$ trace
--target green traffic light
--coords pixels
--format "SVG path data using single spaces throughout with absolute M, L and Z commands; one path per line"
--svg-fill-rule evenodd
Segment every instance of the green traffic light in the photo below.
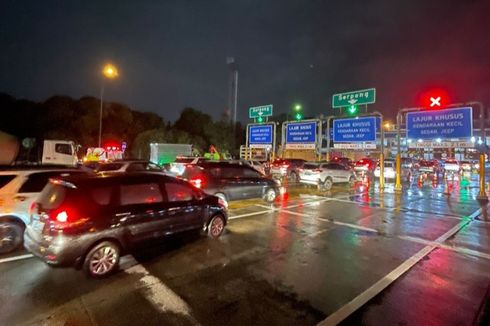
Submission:
M 298 120 L 302 120 L 302 114 L 299 112 L 298 111 L 295 115 L 295 119 Z
M 347 110 L 349 115 L 353 115 L 358 113 L 358 107 L 354 105 L 350 105 L 352 106 L 349 106 Z
M 264 122 L 264 118 L 261 116 L 260 115 L 257 119 L 258 122 L 260 123 Z

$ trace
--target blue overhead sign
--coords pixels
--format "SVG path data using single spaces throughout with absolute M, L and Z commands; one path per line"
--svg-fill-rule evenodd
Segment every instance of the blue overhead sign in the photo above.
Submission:
M 273 136 L 273 126 L 271 125 L 252 125 L 250 126 L 249 127 L 249 144 L 272 144 Z
M 301 144 L 312 143 L 316 143 L 317 127 L 317 122 L 313 121 L 312 122 L 308 122 L 288 123 L 286 131 L 286 143 L 294 143 Z
M 472 137 L 472 132 L 473 128 L 472 123 L 472 107 L 463 107 L 460 108 L 414 112 L 407 113 L 406 121 L 407 135 L 407 139 L 433 139 L 468 138 Z
M 333 138 L 334 142 L 346 142 L 350 143 L 357 142 L 365 142 L 376 141 L 376 117 L 358 117 L 360 118 L 346 119 L 337 119 L 333 121 Z

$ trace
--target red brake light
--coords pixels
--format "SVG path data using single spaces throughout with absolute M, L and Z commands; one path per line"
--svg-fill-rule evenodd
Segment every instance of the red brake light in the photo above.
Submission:
M 63 211 L 61 212 L 56 215 L 56 220 L 59 222 L 64 223 L 68 221 L 68 215 L 66 211 Z
M 195 178 L 194 178 L 188 181 L 197 188 L 202 188 L 204 186 L 204 182 L 203 178 L 199 177 Z
M 289 167 L 289 164 L 283 164 L 282 167 L 287 168 Z
M 36 202 L 32 202 L 30 206 L 28 212 L 30 216 L 35 210 L 36 210 L 37 206 Z

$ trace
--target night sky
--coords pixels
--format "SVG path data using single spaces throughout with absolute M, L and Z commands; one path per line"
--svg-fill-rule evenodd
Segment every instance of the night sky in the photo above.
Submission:
M 238 118 L 246 122 L 248 107 L 272 103 L 276 113 L 289 111 L 295 102 L 302 103 L 306 115 L 331 114 L 331 97 L 333 93 L 372 87 L 377 87 L 377 102 L 373 107 L 392 117 L 398 108 L 416 105 L 419 92 L 438 86 L 448 90 L 453 102 L 479 100 L 490 106 L 490 0 L 380 0 L 376 1 L 320 0 L 215 0 L 62 1 L 0 1 L 0 91 L 21 98 L 42 101 L 53 95 L 67 95 L 77 98 L 87 95 L 99 97 L 102 79 L 99 70 L 107 60 L 119 67 L 120 79 L 106 83 L 106 99 L 127 104 L 133 109 L 156 112 L 168 120 L 174 121 L 184 107 L 191 106 L 218 118 L 228 105 L 228 70 L 225 57 L 234 56 L 239 66 Z

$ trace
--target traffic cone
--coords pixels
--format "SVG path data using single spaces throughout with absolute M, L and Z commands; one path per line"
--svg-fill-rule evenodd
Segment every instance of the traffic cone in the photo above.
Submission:
M 448 196 L 450 195 L 449 185 L 447 180 L 445 181 L 444 194 Z

